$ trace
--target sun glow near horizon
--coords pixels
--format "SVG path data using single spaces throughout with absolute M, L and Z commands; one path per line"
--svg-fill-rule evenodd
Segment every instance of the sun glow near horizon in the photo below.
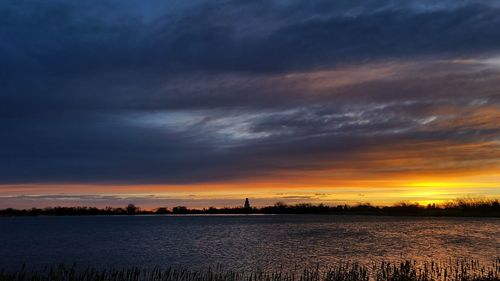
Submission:
M 71 205 L 120 206 L 127 202 L 132 202 L 147 208 L 164 206 L 185 205 L 189 207 L 230 207 L 240 205 L 242 198 L 251 198 L 253 205 L 258 206 L 272 205 L 277 202 L 282 202 L 290 204 L 305 203 L 335 205 L 369 203 L 375 205 L 392 205 L 402 202 L 417 203 L 422 205 L 433 204 L 442 204 L 458 198 L 500 198 L 500 190 L 496 176 L 486 176 L 451 180 L 429 180 L 421 181 L 397 179 L 391 180 L 387 179 L 342 181 L 339 185 L 328 185 L 321 180 L 317 185 L 311 178 L 308 185 L 304 179 L 299 182 L 287 184 L 286 180 L 275 181 L 245 182 L 246 181 L 211 184 L 173 185 L 109 185 L 105 186 L 99 185 L 21 185 L 9 189 L 5 186 L 0 187 L 0 204 L 11 207 L 32 205 L 38 207 L 65 205 Z

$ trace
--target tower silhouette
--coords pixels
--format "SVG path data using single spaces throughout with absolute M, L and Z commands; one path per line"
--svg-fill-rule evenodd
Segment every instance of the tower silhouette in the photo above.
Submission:
M 244 209 L 250 209 L 251 207 L 249 201 L 248 197 L 247 199 L 246 197 L 244 205 Z

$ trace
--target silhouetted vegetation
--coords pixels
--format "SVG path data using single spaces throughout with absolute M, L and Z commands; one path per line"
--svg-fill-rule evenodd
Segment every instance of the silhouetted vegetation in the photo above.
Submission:
M 462 199 L 459 199 L 439 205 L 431 204 L 425 206 L 414 203 L 401 203 L 391 206 L 373 206 L 369 204 L 347 205 L 330 206 L 321 204 L 317 205 L 303 203 L 301 204 L 289 205 L 279 202 L 274 205 L 260 208 L 252 208 L 238 207 L 230 208 L 226 207 L 222 208 L 217 208 L 213 207 L 200 209 L 190 209 L 184 206 L 176 206 L 172 208 L 162 207 L 152 210 L 144 210 L 132 204 L 130 204 L 124 208 L 115 208 L 107 207 L 103 209 L 92 207 L 50 207 L 41 209 L 37 208 L 19 210 L 10 208 L 0 210 L 0 216 L 28 216 L 51 215 L 57 216 L 64 215 L 74 216 L 83 215 L 146 215 L 159 214 L 163 215 L 170 214 L 178 215 L 195 214 L 330 214 L 353 215 L 373 215 L 396 216 L 469 216 L 492 217 L 500 217 L 500 204 L 498 199 L 492 200 Z
M 270 207 L 262 207 L 259 211 L 263 213 L 288 214 L 345 214 L 368 215 L 403 216 L 485 216 L 500 217 L 500 204 L 498 199 L 492 200 L 458 199 L 441 205 L 430 204 L 426 206 L 420 205 L 416 203 L 401 203 L 390 206 L 373 206 L 367 203 L 350 206 L 351 205 L 339 205 L 334 207 L 321 204 L 317 205 L 305 204 L 287 205 L 282 203 L 278 203 Z
M 31 271 L 24 268 L 16 272 L 0 271 L 0 281 L 26 281 L 30 280 L 45 281 L 61 280 L 84 281 L 141 281 L 227 281 L 323 281 L 366 281 L 370 280 L 383 281 L 429 281 L 433 280 L 446 281 L 500 281 L 500 272 L 499 259 L 495 263 L 487 267 L 481 265 L 476 261 L 461 261 L 445 263 L 439 263 L 433 262 L 420 264 L 413 261 L 408 261 L 400 263 L 392 263 L 384 262 L 370 266 L 360 265 L 356 263 L 340 263 L 325 269 L 318 267 L 310 269 L 300 270 L 267 272 L 261 271 L 250 272 L 226 270 L 220 267 L 198 271 L 180 268 L 163 268 L 143 269 L 135 267 L 127 269 L 101 269 L 69 267 L 63 266 L 54 267 L 40 271 Z

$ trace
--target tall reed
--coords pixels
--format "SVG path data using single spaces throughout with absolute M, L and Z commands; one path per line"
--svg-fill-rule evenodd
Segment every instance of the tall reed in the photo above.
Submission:
M 399 263 L 384 262 L 368 266 L 355 263 L 340 263 L 327 268 L 318 267 L 301 270 L 256 271 L 252 272 L 226 270 L 220 266 L 203 270 L 190 270 L 186 268 L 178 268 L 174 267 L 164 268 L 157 267 L 150 269 L 135 267 L 120 269 L 112 269 L 80 268 L 74 265 L 70 266 L 61 265 L 40 270 L 28 270 L 25 266 L 16 271 L 0 270 L 0 281 L 373 281 L 482 281 L 493 280 L 500 281 L 500 257 L 490 265 L 485 266 L 474 260 L 460 260 L 445 262 L 432 262 L 418 263 L 414 261 L 407 261 Z

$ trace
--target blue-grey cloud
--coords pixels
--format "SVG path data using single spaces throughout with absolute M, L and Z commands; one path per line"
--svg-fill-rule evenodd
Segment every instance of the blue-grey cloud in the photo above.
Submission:
M 0 183 L 47 182 L 181 183 L 212 181 L 270 175 L 275 171 L 356 168 L 374 171 L 373 165 L 353 164 L 363 158 L 368 163 L 376 161 L 371 155 L 385 149 L 396 153 L 396 157 L 413 157 L 422 142 L 433 154 L 443 144 L 483 144 L 483 150 L 460 152 L 460 146 L 450 150 L 438 150 L 448 160 L 439 167 L 463 168 L 467 165 L 489 165 L 497 159 L 499 128 L 495 121 L 500 101 L 500 64 L 496 53 L 500 45 L 500 1 L 352 1 L 252 1 L 244 2 L 176 1 L 143 3 L 123 1 L 54 2 L 21 1 L 0 3 Z M 401 170 L 424 170 L 438 167 L 433 161 L 397 168 Z M 427 147 L 428 142 L 435 142 L 437 146 Z
M 314 4 L 296 3 L 282 4 L 273 1 L 227 2 L 209 2 L 183 7 L 174 2 L 170 5 L 153 2 L 147 5 L 132 5 L 118 1 L 79 3 L 52 1 L 41 3 L 26 1 L 20 3 L 3 3 L 0 11 L 2 15 L 1 46 L 4 67 L 15 73 L 28 71 L 43 72 L 52 75 L 105 72 L 127 69 L 135 69 L 145 72 L 165 71 L 170 74 L 188 71 L 257 71 L 264 72 L 327 66 L 344 61 L 365 60 L 396 56 L 444 54 L 457 56 L 468 56 L 481 52 L 496 51 L 500 40 L 499 32 L 497 28 L 499 7 L 497 1 L 463 1 L 438 5 L 416 3 L 416 1 L 400 4 L 391 1 L 347 2 L 318 1 Z

